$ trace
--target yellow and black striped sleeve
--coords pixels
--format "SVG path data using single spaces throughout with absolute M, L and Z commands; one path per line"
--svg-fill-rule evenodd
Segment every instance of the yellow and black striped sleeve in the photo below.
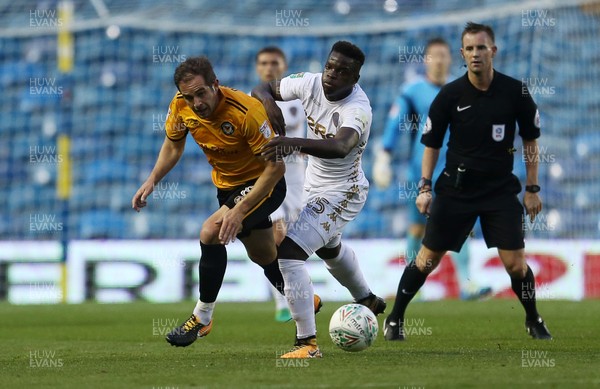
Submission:
M 260 155 L 261 149 L 276 135 L 272 129 L 266 113 L 262 105 L 258 105 L 255 109 L 250 110 L 246 115 L 244 123 L 244 134 L 250 148 L 254 155 Z

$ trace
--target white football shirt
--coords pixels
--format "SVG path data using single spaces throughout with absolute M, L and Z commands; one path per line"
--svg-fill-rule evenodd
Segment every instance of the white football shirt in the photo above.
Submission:
M 322 139 L 334 137 L 340 127 L 348 127 L 357 131 L 359 135 L 359 142 L 345 158 L 325 159 L 312 156 L 308 157 L 305 185 L 312 187 L 320 187 L 333 185 L 354 184 L 358 183 L 362 185 L 369 186 L 361 165 L 361 157 L 367 144 L 372 118 L 372 113 L 369 99 L 358 84 L 354 85 L 352 92 L 344 99 L 332 102 L 327 100 L 322 89 L 321 78 L 322 74 L 305 72 L 291 75 L 282 79 L 280 85 L 280 94 L 284 101 L 299 99 L 302 103 L 308 121 L 307 139 Z
M 306 134 L 306 117 L 304 113 L 304 109 L 302 103 L 298 99 L 291 101 L 277 101 L 277 104 L 281 110 L 286 124 L 286 136 L 289 137 L 304 138 Z M 304 182 L 306 165 L 305 160 L 297 155 L 287 156 L 284 160 L 286 165 L 285 177 L 287 185 L 291 184 L 302 185 Z

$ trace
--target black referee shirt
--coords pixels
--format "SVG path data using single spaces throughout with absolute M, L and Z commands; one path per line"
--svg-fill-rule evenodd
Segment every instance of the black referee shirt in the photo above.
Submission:
M 494 70 L 493 79 L 487 91 L 479 91 L 469 82 L 467 74 L 444 86 L 432 103 L 420 143 L 426 146 L 438 149 L 442 147 L 446 130 L 450 128 L 450 133 L 446 158 L 446 168 L 452 168 L 463 163 L 467 169 L 495 176 L 503 176 L 512 174 L 514 154 L 514 142 L 516 122 L 519 126 L 519 135 L 525 140 L 533 140 L 540 136 L 539 112 L 525 84 L 515 79 Z

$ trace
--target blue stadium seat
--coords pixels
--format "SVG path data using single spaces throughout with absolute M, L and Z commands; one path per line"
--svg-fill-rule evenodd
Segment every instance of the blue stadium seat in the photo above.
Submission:
M 14 61 L 0 63 L 0 86 L 4 89 L 12 86 L 21 85 L 25 85 L 30 87 L 30 78 L 41 77 L 48 72 L 45 66 L 39 63 L 23 61 L 24 60 L 18 60 Z
M 579 158 L 586 159 L 591 157 L 595 157 L 600 155 L 600 138 L 596 132 L 584 133 L 578 136 L 574 140 L 574 155 Z
M 18 213 L 29 210 L 33 213 L 37 212 L 41 207 L 38 208 L 38 205 L 42 199 L 46 199 L 46 195 L 40 199 L 34 187 L 22 184 L 20 185 L 15 185 L 10 188 L 8 192 L 7 205 L 11 212 Z M 48 212 L 47 208 L 40 212 Z
M 83 212 L 79 218 L 78 236 L 82 239 L 120 239 L 127 235 L 127 225 L 123 216 L 122 213 L 101 209 Z
M 94 184 L 103 182 L 108 183 L 115 181 L 118 182 L 136 182 L 137 178 L 137 173 L 133 166 L 113 159 L 99 159 L 99 160 L 88 162 L 82 165 L 81 168 L 75 171 L 79 174 L 77 178 L 81 180 L 81 182 Z

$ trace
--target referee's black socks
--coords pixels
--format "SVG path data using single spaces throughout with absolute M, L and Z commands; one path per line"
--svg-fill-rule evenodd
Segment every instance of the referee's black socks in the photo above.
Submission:
M 423 285 L 425 282 L 428 275 L 420 271 L 416 265 L 416 260 L 414 260 L 408 265 L 407 265 L 400 280 L 393 308 L 389 316 L 388 315 L 389 321 L 398 323 L 404 321 L 404 313 L 409 303 Z
M 535 279 L 532 271 L 528 265 L 525 277 L 521 279 L 511 277 L 511 281 L 512 289 L 519 299 L 523 306 L 526 312 L 526 321 L 533 321 L 537 320 L 539 315 L 536 306 Z

